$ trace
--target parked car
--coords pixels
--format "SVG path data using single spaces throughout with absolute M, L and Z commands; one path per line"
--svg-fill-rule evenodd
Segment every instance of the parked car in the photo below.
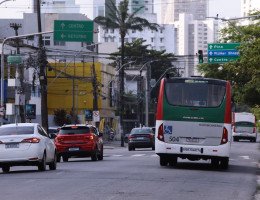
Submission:
M 91 160 L 94 161 L 99 160 L 103 160 L 103 143 L 102 134 L 98 132 L 97 128 L 91 125 L 78 124 L 76 125 L 66 125 L 61 127 L 57 136 L 55 139 L 55 143 L 57 150 L 57 160 L 59 163 L 62 156 L 63 162 L 67 162 L 69 158 L 74 157 L 91 157 Z
M 131 151 L 136 149 L 134 148 L 152 148 L 152 150 L 155 150 L 155 141 L 154 132 L 152 128 L 148 127 L 141 127 L 139 128 L 133 128 L 130 133 L 128 137 L 128 150 Z
M 59 131 L 60 127 L 58 126 L 52 126 L 48 128 L 48 134 L 52 134 L 57 135 Z
M 46 165 L 49 165 L 49 170 L 56 170 L 56 149 L 54 144 L 49 135 L 45 131 L 42 126 L 36 123 L 19 123 L 15 124 L 2 125 L 0 128 L 0 166 L 3 172 L 7 174 L 10 170 L 10 167 L 15 166 L 37 166 L 39 171 L 46 171 Z

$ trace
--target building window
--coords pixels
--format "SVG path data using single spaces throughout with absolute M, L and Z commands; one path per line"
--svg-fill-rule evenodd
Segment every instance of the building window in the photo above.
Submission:
M 132 30 L 132 33 L 136 33 L 136 30 Z
M 64 41 L 54 41 L 54 46 L 66 46 L 66 42 Z
M 108 43 L 108 38 L 107 37 L 104 38 L 106 43 L 107 41 Z
M 160 38 L 160 43 L 163 43 L 163 38 Z
M 151 42 L 154 42 L 154 38 L 151 38 Z
M 135 42 L 136 40 L 136 38 L 132 38 L 132 42 Z
M 114 29 L 112 29 L 111 28 L 110 33 L 114 33 Z
M 108 33 L 108 29 L 105 29 L 105 33 Z
M 46 46 L 50 46 L 50 36 L 44 36 L 43 39 L 43 45 Z
M 114 42 L 115 40 L 113 36 L 111 39 L 111 42 Z

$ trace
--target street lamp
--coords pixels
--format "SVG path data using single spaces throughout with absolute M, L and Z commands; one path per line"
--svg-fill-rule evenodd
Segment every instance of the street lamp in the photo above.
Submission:
M 240 29 L 233 23 L 231 22 L 234 21 L 244 19 L 255 18 L 260 17 L 260 14 L 256 15 L 253 15 L 244 17 L 232 18 L 227 19 L 225 18 L 219 18 L 218 15 L 215 17 L 207 17 L 205 18 L 209 18 L 217 20 L 220 20 L 226 22 L 230 23 L 228 24 L 230 25 L 234 28 L 242 35 L 244 35 L 244 33 L 240 30 L 242 29 Z
M 121 147 L 124 147 L 124 136 L 122 128 L 123 124 L 123 117 L 122 108 L 123 110 L 122 106 L 123 106 L 122 104 L 123 94 L 121 94 L 117 96 L 120 97 L 120 102 L 121 100 L 120 104 L 121 104 L 120 112 L 119 127 L 121 138 Z M 136 61 L 131 61 L 129 62 L 124 64 L 116 71 L 117 72 L 115 73 L 120 72 L 121 69 L 124 69 L 124 66 L 128 65 L 135 62 Z M 123 83 L 120 83 L 120 86 L 125 85 L 124 84 L 124 79 L 123 80 L 122 79 Z M 110 84 L 113 80 L 112 80 L 108 83 Z M 119 109 L 118 106 L 117 104 L 117 109 Z M 120 89 L 119 92 L 120 94 Z M 120 88 L 122 87 L 120 87 L 118 87 Z M 123 90 L 122 92 L 124 92 Z
M 5 0 L 1 2 L 0 1 L 0 5 L 6 2 L 11 1 L 16 1 L 14 0 Z
M 159 61 L 157 60 L 150 60 L 152 61 L 147 61 L 147 62 L 143 64 L 139 71 L 140 71 L 140 75 L 141 77 L 142 69 L 148 64 L 150 65 L 147 67 L 146 76 L 146 80 L 145 91 L 146 89 L 145 98 L 146 96 L 145 101 L 146 99 L 145 104 L 145 124 L 147 128 L 149 125 L 149 97 L 150 91 L 149 93 L 150 87 L 151 72 L 151 68 L 150 64 L 153 62 Z M 135 76 L 134 78 L 131 80 L 134 80 Z

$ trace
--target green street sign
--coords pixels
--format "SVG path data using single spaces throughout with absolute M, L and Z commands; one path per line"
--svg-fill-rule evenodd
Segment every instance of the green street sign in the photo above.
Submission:
M 93 21 L 83 21 L 65 20 L 55 20 L 54 23 L 54 41 L 59 41 L 78 42 L 93 42 L 94 26 L 94 25 Z
M 224 63 L 237 60 L 239 57 L 239 53 L 238 48 L 240 45 L 240 43 L 212 43 L 208 44 L 208 63 Z
M 7 58 L 7 62 L 10 64 L 21 64 L 22 62 L 22 57 L 18 55 L 11 55 L 13 56 L 8 56 Z
M 240 46 L 240 43 L 211 43 L 209 44 L 208 45 L 208 50 L 237 50 L 237 47 Z
M 214 64 L 215 63 L 224 63 L 234 61 L 238 59 L 240 57 L 208 57 L 208 63 Z

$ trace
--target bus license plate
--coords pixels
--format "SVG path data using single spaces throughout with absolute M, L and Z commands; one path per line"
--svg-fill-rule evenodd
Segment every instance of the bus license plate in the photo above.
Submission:
M 9 143 L 11 144 L 6 144 L 5 147 L 6 149 L 15 148 L 19 148 L 19 144 L 17 143 Z
M 204 151 L 200 148 L 186 147 L 181 147 L 181 152 L 198 152 L 202 153 Z

